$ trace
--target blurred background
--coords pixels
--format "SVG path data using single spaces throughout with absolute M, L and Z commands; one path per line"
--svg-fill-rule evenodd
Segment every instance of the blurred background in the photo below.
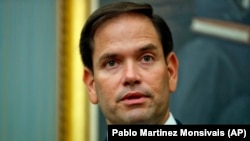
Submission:
M 57 106 L 57 55 L 57 30 L 56 1 L 46 0 L 0 0 L 0 141 L 56 141 L 57 123 L 57 115 L 58 111 Z
M 89 14 L 100 6 L 119 0 L 5 0 L 0 0 L 0 141 L 101 141 L 105 138 L 107 130 L 104 118 L 98 106 L 90 104 L 82 80 L 82 65 L 78 48 L 79 36 L 83 25 Z M 174 40 L 174 50 L 178 56 L 180 65 L 177 91 L 171 95 L 170 107 L 173 115 L 185 124 L 250 124 L 250 22 L 250 0 L 221 0 L 216 2 L 208 0 L 133 0 L 137 2 L 148 2 L 155 8 L 155 12 L 164 18 L 168 24 L 172 32 Z

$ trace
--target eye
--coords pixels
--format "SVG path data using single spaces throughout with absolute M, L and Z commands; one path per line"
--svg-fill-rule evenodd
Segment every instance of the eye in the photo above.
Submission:
M 142 58 L 142 62 L 147 63 L 152 62 L 153 61 L 153 57 L 149 55 L 144 55 Z
M 111 69 L 117 67 L 118 63 L 117 60 L 112 59 L 110 60 L 106 60 L 108 61 L 104 63 L 104 67 L 107 69 Z
M 112 60 L 108 61 L 106 65 L 109 67 L 112 67 L 116 65 L 116 61 Z

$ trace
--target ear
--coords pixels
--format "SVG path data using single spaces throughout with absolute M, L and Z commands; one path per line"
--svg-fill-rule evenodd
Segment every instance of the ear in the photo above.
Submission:
M 88 68 L 84 68 L 83 80 L 87 88 L 88 92 L 89 100 L 90 98 L 91 103 L 96 104 L 98 103 L 98 99 L 95 88 L 95 84 L 94 77 L 92 71 L 91 72 Z
M 175 91 L 177 86 L 178 78 L 178 70 L 179 64 L 178 59 L 174 52 L 170 52 L 170 53 L 167 58 L 168 73 L 169 79 L 169 90 L 171 93 Z

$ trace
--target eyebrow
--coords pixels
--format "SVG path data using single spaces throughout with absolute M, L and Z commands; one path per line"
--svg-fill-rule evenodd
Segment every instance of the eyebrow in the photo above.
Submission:
M 158 48 L 156 46 L 150 43 L 151 44 L 148 44 L 139 49 L 140 53 L 141 52 L 149 50 L 156 50 Z
M 151 50 L 155 50 L 158 48 L 156 46 L 150 43 L 151 44 L 146 44 L 146 45 L 142 47 L 135 51 L 138 52 L 140 52 L 138 53 Z M 101 60 L 105 60 L 110 58 L 114 58 L 118 56 L 118 54 L 116 53 L 106 53 L 100 57 L 98 63 L 99 61 L 99 63 L 103 61 Z
M 100 61 L 105 60 L 111 58 L 116 58 L 114 57 L 119 56 L 115 53 L 106 53 L 99 58 L 99 62 L 102 62 Z

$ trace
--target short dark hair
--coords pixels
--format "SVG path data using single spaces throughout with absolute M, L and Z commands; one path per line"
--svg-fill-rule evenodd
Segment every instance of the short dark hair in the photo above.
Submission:
M 173 41 L 170 29 L 169 28 L 165 21 L 159 16 L 155 14 L 153 14 L 153 9 L 151 5 L 147 3 L 141 3 L 141 4 L 130 2 L 115 2 L 117 3 L 112 3 L 104 6 L 95 11 L 94 13 L 90 15 L 90 16 L 86 22 L 82 30 L 80 40 L 80 52 L 82 61 L 85 66 L 93 72 L 93 60 L 92 56 L 94 51 L 94 45 L 93 41 L 94 35 L 98 27 L 103 23 L 111 18 L 112 18 L 123 13 L 136 13 L 141 14 L 146 16 L 150 19 L 154 26 L 159 36 L 161 43 L 163 47 L 163 51 L 165 58 L 173 49 Z

